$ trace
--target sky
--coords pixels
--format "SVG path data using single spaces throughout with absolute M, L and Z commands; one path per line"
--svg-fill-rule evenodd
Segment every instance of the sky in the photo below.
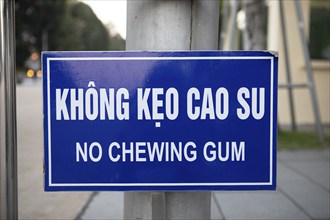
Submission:
M 126 39 L 126 22 L 127 8 L 127 4 L 126 0 L 82 0 L 84 3 L 89 5 L 100 20 L 106 25 L 110 24 L 111 22 L 114 26 L 114 30 L 118 32 L 122 37 Z

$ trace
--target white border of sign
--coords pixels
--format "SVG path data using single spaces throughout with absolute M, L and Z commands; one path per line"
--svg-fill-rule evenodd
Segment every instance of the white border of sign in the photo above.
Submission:
M 203 56 L 205 57 L 55 57 L 47 58 L 47 91 L 48 129 L 48 182 L 49 186 L 56 186 L 61 187 L 66 186 L 70 187 L 75 186 L 95 186 L 99 187 L 112 186 L 180 186 L 250 186 L 273 185 L 273 117 L 273 100 L 274 96 L 273 92 L 274 74 L 274 57 L 270 56 L 238 56 L 218 57 L 208 56 L 210 57 Z M 271 68 L 270 75 L 271 73 L 270 90 L 271 95 L 270 100 L 270 136 L 270 163 L 269 182 L 244 182 L 240 183 L 236 182 L 232 183 L 228 182 L 218 183 L 54 183 L 52 182 L 51 143 L 51 122 L 50 99 L 50 61 L 54 60 L 73 60 L 77 61 L 92 60 L 158 60 L 271 60 Z

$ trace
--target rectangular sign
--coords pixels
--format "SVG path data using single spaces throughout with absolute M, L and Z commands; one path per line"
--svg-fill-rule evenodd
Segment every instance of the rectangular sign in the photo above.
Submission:
M 254 52 L 184 51 L 180 52 L 43 52 L 42 57 L 43 70 L 45 191 L 77 190 L 110 190 L 114 191 L 165 190 L 274 190 L 276 186 L 277 63 L 279 58 L 272 53 L 258 51 Z

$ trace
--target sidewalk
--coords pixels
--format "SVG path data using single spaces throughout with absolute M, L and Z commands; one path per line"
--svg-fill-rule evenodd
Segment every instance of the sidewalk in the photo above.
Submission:
M 43 181 L 43 138 L 42 89 L 40 83 L 38 86 L 31 83 L 31 85 L 17 87 L 17 112 L 18 156 L 18 213 L 19 219 L 34 219 L 75 219 L 77 215 L 90 197 L 91 192 L 64 192 L 48 193 L 44 192 Z
M 329 181 L 330 177 L 329 150 L 311 151 L 282 151 L 278 153 L 278 173 L 277 180 L 278 182 L 276 191 L 218 191 L 212 193 L 211 210 L 211 218 L 214 219 L 310 219 L 330 219 L 330 185 Z M 123 193 L 119 192 L 100 192 L 93 195 L 78 218 L 83 219 L 123 219 Z

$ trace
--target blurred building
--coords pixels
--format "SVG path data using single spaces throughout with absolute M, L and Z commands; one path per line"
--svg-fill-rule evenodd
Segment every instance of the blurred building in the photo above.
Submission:
M 329 126 L 330 122 L 330 35 L 329 37 L 330 26 L 329 22 L 330 16 L 330 1 L 327 0 L 323 1 L 314 0 L 310 1 L 301 1 L 304 18 L 306 34 L 309 42 L 309 49 L 311 56 L 313 70 L 322 122 L 323 125 Z M 307 83 L 306 65 L 304 60 L 304 56 L 299 33 L 294 1 L 283 1 L 285 19 L 286 23 L 288 50 L 292 81 L 296 84 Z M 268 1 L 268 50 L 279 51 L 279 84 L 283 84 L 287 83 L 286 79 L 286 75 L 282 36 L 280 21 L 279 1 Z M 313 125 L 315 122 L 310 93 L 307 88 L 297 88 L 293 90 L 296 121 L 298 126 Z M 278 106 L 279 119 L 280 125 L 290 125 L 291 121 L 289 106 L 288 89 L 279 89 Z
M 311 62 L 322 123 L 329 131 L 330 119 L 330 18 L 330 0 L 301 0 L 302 9 L 306 34 L 309 50 L 311 57 Z M 296 9 L 294 0 L 282 1 L 283 5 L 286 30 L 288 57 L 290 68 L 292 84 L 307 84 L 308 82 L 306 65 L 304 57 L 304 51 L 302 46 L 297 18 Z M 264 31 L 267 39 L 267 50 L 273 51 L 277 51 L 279 56 L 279 85 L 288 85 L 286 74 L 285 56 L 280 14 L 280 1 L 266 0 L 261 2 L 265 7 L 264 18 L 266 22 Z M 230 14 L 237 9 L 235 29 L 229 24 L 225 29 L 225 36 L 223 46 L 223 50 L 241 50 L 246 49 L 248 43 L 244 37 L 247 19 L 244 10 L 240 1 L 228 1 L 230 8 Z M 312 100 L 309 89 L 306 87 L 302 88 L 293 88 L 293 96 L 294 112 L 297 128 L 314 128 L 315 122 Z M 282 127 L 291 127 L 292 123 L 288 89 L 281 87 L 278 93 L 278 109 L 279 125 Z
M 306 35 L 309 44 L 308 46 L 311 57 L 317 95 L 321 116 L 322 124 L 329 128 L 330 122 L 330 29 L 330 1 L 326 0 L 312 0 L 310 1 L 301 1 L 304 19 Z M 284 15 L 286 27 L 286 33 L 292 82 L 294 84 L 308 84 L 306 69 L 306 65 L 300 38 L 294 0 L 289 1 L 283 1 Z M 283 46 L 283 41 L 281 24 L 280 19 L 280 10 L 279 1 L 266 1 L 268 7 L 267 50 L 278 51 L 279 57 L 279 84 L 287 84 L 285 64 L 285 56 Z M 296 122 L 298 127 L 309 127 L 315 123 L 312 101 L 309 89 L 305 88 L 297 88 L 293 89 L 294 111 Z M 291 126 L 291 119 L 288 89 L 280 88 L 278 95 L 278 113 L 280 125 L 284 127 Z

